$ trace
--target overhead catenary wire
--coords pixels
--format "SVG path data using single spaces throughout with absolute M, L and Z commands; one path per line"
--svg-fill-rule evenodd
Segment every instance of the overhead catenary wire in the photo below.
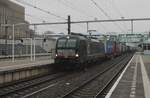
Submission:
M 83 15 L 87 17 L 87 16 L 91 17 L 93 17 L 87 14 L 83 11 L 76 8 L 74 6 L 71 2 L 67 2 L 69 3 L 68 5 L 66 0 L 62 1 L 64 0 L 57 0 L 58 2 L 67 7 Z M 78 26 L 81 28 L 82 25 L 78 24 L 77 26 Z M 79 25 L 80 25 L 81 26 L 79 26 Z
M 43 12 L 55 17 L 59 18 L 60 19 L 67 20 L 67 19 L 61 16 L 55 14 L 51 12 L 41 8 L 33 5 L 24 1 L 20 0 L 14 0 L 20 3 L 28 6 Z
M 121 12 L 118 7 L 115 3 L 116 2 L 111 1 L 113 2 L 110 2 L 110 3 L 116 12 L 116 14 L 117 12 L 119 16 L 123 19 L 125 18 L 123 14 Z M 124 27 L 127 29 L 128 29 L 126 24 L 127 23 L 123 22 Z
M 49 13 L 49 11 L 44 10 L 40 8 L 38 8 L 38 7 L 28 3 L 21 1 L 17 0 L 15 1 L 22 2 L 24 4 L 37 9 L 44 12 Z M 57 16 L 53 14 L 53 16 L 58 17 L 56 18 L 60 18 L 62 16 Z M 107 15 L 108 16 L 106 12 L 105 15 Z M 102 8 L 103 12 L 105 11 L 103 10 Z M 64 17 L 63 19 L 65 19 Z M 61 19 L 62 19 L 63 18 L 61 18 Z
M 30 7 L 34 8 L 38 10 L 46 13 L 56 17 L 57 18 L 64 20 L 68 20 L 66 19 L 65 18 L 55 14 L 51 12 L 38 7 L 24 1 L 16 0 L 14 0 L 24 5 L 26 5 Z M 33 17 L 38 19 L 42 21 L 43 23 L 47 22 L 49 22 L 44 19 L 39 18 L 30 14 L 25 14 L 25 15 L 33 18 Z M 67 29 L 65 28 L 61 28 L 65 30 Z
M 24 15 L 32 18 L 33 18 L 33 17 L 37 19 L 42 21 L 43 22 L 50 22 L 46 20 L 33 15 L 27 13 Z
M 34 15 L 27 13 L 16 11 L 17 14 L 24 14 L 25 16 L 32 17 L 33 19 L 33 17 L 37 19 L 42 21 L 42 23 L 46 23 L 50 22 L 46 20 L 38 17 Z M 19 21 L 26 22 L 28 21 L 23 21 L 22 18 L 18 17 L 10 16 L 7 18 L 12 18 L 16 20 L 17 18 Z M 67 29 L 62 27 L 62 28 L 59 29 L 67 30 Z M 30 24 L 29 23 L 29 25 L 30 25 Z M 53 28 L 53 27 L 52 26 L 52 28 Z M 55 28 L 56 28 L 56 27 L 55 26 Z M 57 28 L 58 30 L 58 27 Z
M 111 16 L 108 15 L 106 11 L 105 13 L 105 11 L 96 1 L 92 0 L 90 0 L 100 11 L 101 12 L 109 19 L 112 19 Z M 118 28 L 123 32 L 125 31 L 118 25 L 119 24 L 114 23 L 117 27 Z
M 83 15 L 86 16 L 93 18 L 95 18 L 95 17 L 84 12 L 83 10 L 79 9 L 73 5 L 70 1 L 64 0 L 57 0 L 65 6 L 72 9 L 73 10 L 74 10 Z M 100 27 L 101 25 L 101 29 L 102 28 L 105 30 L 103 31 L 107 31 L 107 28 L 103 25 L 101 23 Z M 64 1 L 64 2 L 63 3 L 63 1 Z
M 87 17 L 87 16 L 90 17 L 94 17 L 84 12 L 83 10 L 79 9 L 76 7 L 70 2 L 66 0 L 56 0 L 58 1 L 65 6 L 72 9 L 73 10 Z
M 25 0 L 20 1 L 22 0 L 14 0 L 18 2 L 18 3 L 22 3 L 20 4 L 26 5 L 30 7 L 34 8 L 38 10 L 46 13 L 61 19 L 67 20 L 65 18 L 57 15 L 46 10 L 40 8 L 31 4 L 24 1 Z M 30 17 L 32 15 L 26 15 Z M 81 24 L 80 27 L 81 29 Z M 45 21 L 44 19 L 43 21 Z M 41 20 L 41 19 L 40 18 L 40 20 Z M 78 26 L 79 26 L 79 25 L 78 24 Z
M 60 19 L 66 20 L 68 20 L 63 17 L 57 15 L 51 12 L 38 7 L 24 1 L 16 0 L 17 1 L 20 3 L 24 4 L 25 5 L 29 6 L 38 10 L 46 13 L 56 17 Z M 82 25 L 79 26 L 80 25 L 76 25 L 78 26 L 81 28 Z
M 40 9 L 37 7 L 24 1 L 15 0 L 18 2 L 25 5 L 35 8 L 41 11 L 44 11 L 43 9 L 40 8 Z M 76 25 L 78 26 L 81 28 L 82 25 L 79 26 L 80 25 Z M 26 15 L 29 16 L 31 17 L 31 15 Z M 45 12 L 49 12 L 47 11 L 45 11 Z M 61 18 L 64 19 L 66 18 Z M 40 20 L 42 20 L 41 18 Z M 45 21 L 44 19 L 43 21 Z
M 111 10 L 118 15 L 116 16 L 119 16 L 119 18 L 124 19 L 124 16 L 121 12 L 119 8 L 118 10 L 117 4 L 116 6 L 115 1 L 111 0 L 107 0 L 110 5 L 110 6 L 106 6 L 109 8 L 110 8 L 111 5 L 113 7 L 109 10 Z M 121 24 L 120 22 L 120 27 L 122 25 L 123 27 L 124 28 L 127 30 L 128 29 L 127 26 L 125 22 L 121 22 L 123 23 Z M 111 13 L 111 15 L 112 15 L 112 14 Z
M 91 0 L 92 2 L 100 11 L 101 12 L 109 19 L 112 19 L 105 11 L 102 7 L 97 4 L 94 0 Z M 123 30 L 122 29 L 118 24 L 114 23 L 123 33 L 125 31 Z
M 107 19 L 111 19 L 111 17 L 105 12 L 103 8 L 102 8 L 93 0 L 91 0 L 92 2 L 100 11 L 101 12 L 107 17 L 109 18 Z
M 31 14 L 19 11 L 16 10 L 15 12 L 19 15 L 24 15 L 30 17 L 32 17 L 33 19 L 33 17 L 37 19 L 42 21 L 42 22 L 46 21 L 44 22 L 50 22 L 36 16 L 32 15 Z M 16 16 L 7 16 L 6 19 L 9 18 L 16 19 L 23 22 L 26 22 L 22 20 L 24 19 L 23 18 Z M 1 16 L 1 15 L 0 14 L 0 16 Z
M 78 8 L 74 7 L 74 6 L 70 1 L 64 0 L 62 1 L 64 1 L 69 4 L 65 6 L 67 6 L 74 10 L 81 12 L 80 13 L 85 15 L 86 16 L 92 17 L 93 18 L 97 18 L 91 15 L 89 15 L 80 9 L 80 11 Z M 107 31 L 107 28 L 102 24 L 99 25 L 103 28 L 104 31 Z M 63 0 L 58 0 L 61 1 Z M 72 6 L 69 6 L 70 5 Z
M 116 4 L 115 5 L 115 1 L 114 3 L 113 1 L 111 2 L 110 3 L 114 9 L 118 14 L 120 17 L 124 17 L 124 16 L 118 8 Z
M 46 19 L 39 18 L 33 15 L 29 14 L 25 14 L 26 16 L 33 17 L 39 19 L 44 23 L 48 23 L 50 21 L 44 20 Z M 58 28 L 63 30 L 67 30 L 67 28 L 61 27 L 62 28 L 58 27 L 57 28 L 58 30 Z M 56 28 L 57 27 L 52 27 L 52 28 Z

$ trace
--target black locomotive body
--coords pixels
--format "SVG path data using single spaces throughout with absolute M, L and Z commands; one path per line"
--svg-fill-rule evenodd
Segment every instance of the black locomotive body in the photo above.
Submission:
M 62 67 L 68 67 L 72 68 L 77 67 L 81 67 L 85 65 L 87 63 L 95 62 L 95 61 L 105 58 L 105 52 L 104 45 L 103 43 L 98 41 L 99 40 L 91 39 L 90 39 L 84 36 L 70 35 L 67 36 L 59 38 L 58 39 L 56 43 L 56 49 L 55 64 L 60 65 L 66 65 Z

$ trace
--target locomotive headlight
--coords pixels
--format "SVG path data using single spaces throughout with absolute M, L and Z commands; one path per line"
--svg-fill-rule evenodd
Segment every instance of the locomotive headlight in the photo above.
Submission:
M 55 56 L 57 57 L 59 55 L 56 54 Z
M 79 57 L 79 54 L 76 54 L 75 57 Z
M 68 39 L 71 37 L 67 36 L 67 40 Z

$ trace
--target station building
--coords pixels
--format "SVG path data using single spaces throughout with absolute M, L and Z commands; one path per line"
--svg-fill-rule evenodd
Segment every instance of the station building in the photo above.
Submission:
M 9 0 L 0 0 L 0 39 L 11 39 L 12 37 L 12 28 L 11 26 L 9 27 L 5 27 L 1 25 L 3 24 L 12 24 L 27 23 L 25 20 L 25 8 Z M 18 26 L 16 26 L 15 29 L 15 38 L 17 39 L 19 38 L 30 37 L 30 35 L 31 35 L 29 31 L 28 26 L 22 25 Z

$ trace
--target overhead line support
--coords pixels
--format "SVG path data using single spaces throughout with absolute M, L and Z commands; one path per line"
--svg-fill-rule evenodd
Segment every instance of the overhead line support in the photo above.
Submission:
M 118 19 L 104 20 L 97 20 L 83 21 L 74 21 L 70 22 L 71 24 L 84 23 L 88 23 L 101 22 L 113 22 L 126 21 L 134 21 L 132 22 L 137 21 L 145 21 L 150 20 L 150 18 L 131 18 L 129 19 Z M 55 22 L 51 23 L 34 23 L 29 25 L 50 25 L 63 24 L 68 24 L 68 22 Z
M 133 33 L 133 20 L 131 20 L 131 33 Z
M 68 35 L 72 34 L 71 33 L 71 19 L 69 14 L 68 19 Z

